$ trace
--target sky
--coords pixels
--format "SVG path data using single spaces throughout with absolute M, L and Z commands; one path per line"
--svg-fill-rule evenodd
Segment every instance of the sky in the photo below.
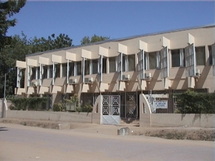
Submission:
M 36 38 L 44 37 L 46 38 L 52 34 L 58 35 L 61 33 L 68 35 L 73 40 L 72 45 L 79 45 L 83 37 L 88 36 L 90 37 L 94 35 L 109 37 L 111 39 L 125 38 L 127 37 L 147 34 L 168 31 L 180 29 L 210 25 L 215 25 L 215 1 L 105 1 L 107 0 L 99 1 L 56 1 L 52 1 L 48 0 L 44 1 L 40 0 L 39 1 L 29 0 L 19 13 L 12 17 L 17 19 L 17 25 L 8 29 L 7 35 L 14 35 L 16 34 L 21 35 L 22 31 L 29 38 L 38 37 Z

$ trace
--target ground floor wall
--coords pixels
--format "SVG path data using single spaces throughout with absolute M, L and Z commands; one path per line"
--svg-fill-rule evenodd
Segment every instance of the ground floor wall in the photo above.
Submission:
M 75 112 L 61 112 L 43 111 L 22 111 L 8 110 L 7 113 L 7 118 L 22 119 L 30 119 L 37 120 L 54 121 L 65 121 L 70 122 L 87 123 L 92 123 L 92 113 L 87 113 L 79 112 L 81 113 Z M 96 123 L 96 118 L 94 118 L 94 119 Z
M 140 126 L 144 127 L 148 126 L 153 127 L 182 127 L 180 126 L 187 127 L 196 127 L 211 128 L 215 128 L 215 114 L 166 114 L 162 113 L 164 114 L 141 114 L 140 119 Z

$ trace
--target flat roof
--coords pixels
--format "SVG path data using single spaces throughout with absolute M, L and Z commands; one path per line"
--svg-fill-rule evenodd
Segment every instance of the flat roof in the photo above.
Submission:
M 165 31 L 156 32 L 152 33 L 148 33 L 139 35 L 126 37 L 124 38 L 110 39 L 106 40 L 93 43 L 91 43 L 83 45 L 79 45 L 73 46 L 62 48 L 50 50 L 39 52 L 28 54 L 27 53 L 26 57 L 31 56 L 41 55 L 41 54 L 53 52 L 64 50 L 72 49 L 86 46 L 96 45 L 103 44 L 109 42 L 117 42 L 133 39 L 140 37 L 149 36 L 157 35 L 162 34 L 176 32 L 188 30 L 204 28 L 210 28 L 215 27 L 215 26 L 213 23 L 212 25 L 208 25 L 197 27 L 193 27 L 180 29 Z

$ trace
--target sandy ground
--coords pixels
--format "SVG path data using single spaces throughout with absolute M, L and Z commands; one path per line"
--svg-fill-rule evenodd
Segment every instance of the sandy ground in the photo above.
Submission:
M 211 161 L 215 159 L 214 142 L 210 141 L 171 140 L 169 140 L 139 135 L 118 136 L 117 133 L 119 126 L 88 124 L 74 124 L 72 129 L 63 130 L 49 129 L 12 124 L 0 123 L 0 161 L 38 161 L 36 160 L 45 161 L 78 161 L 115 161 L 122 160 L 159 161 L 182 161 Z M 131 127 L 132 130 L 138 129 L 138 127 Z

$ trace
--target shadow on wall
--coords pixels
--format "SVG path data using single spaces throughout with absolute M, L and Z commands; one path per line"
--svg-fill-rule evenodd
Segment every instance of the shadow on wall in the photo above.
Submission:
M 148 84 L 146 88 L 148 89 L 146 90 L 151 90 L 155 88 L 155 84 L 157 83 L 160 73 L 161 70 L 156 69 L 149 84 Z
M 172 89 L 177 89 L 180 81 L 181 81 L 184 71 L 185 73 L 185 68 L 179 68 L 175 76 L 174 80 L 172 84 Z M 184 87 L 187 88 L 185 86 L 188 84 L 185 84 L 187 82 L 185 80 L 185 83 L 184 82 L 185 85 L 183 85 L 183 89 Z
M 202 71 L 200 76 L 197 80 L 196 78 L 196 84 L 195 88 L 203 88 L 204 85 L 206 80 L 208 77 L 208 75 L 211 69 L 211 66 L 205 66 Z

